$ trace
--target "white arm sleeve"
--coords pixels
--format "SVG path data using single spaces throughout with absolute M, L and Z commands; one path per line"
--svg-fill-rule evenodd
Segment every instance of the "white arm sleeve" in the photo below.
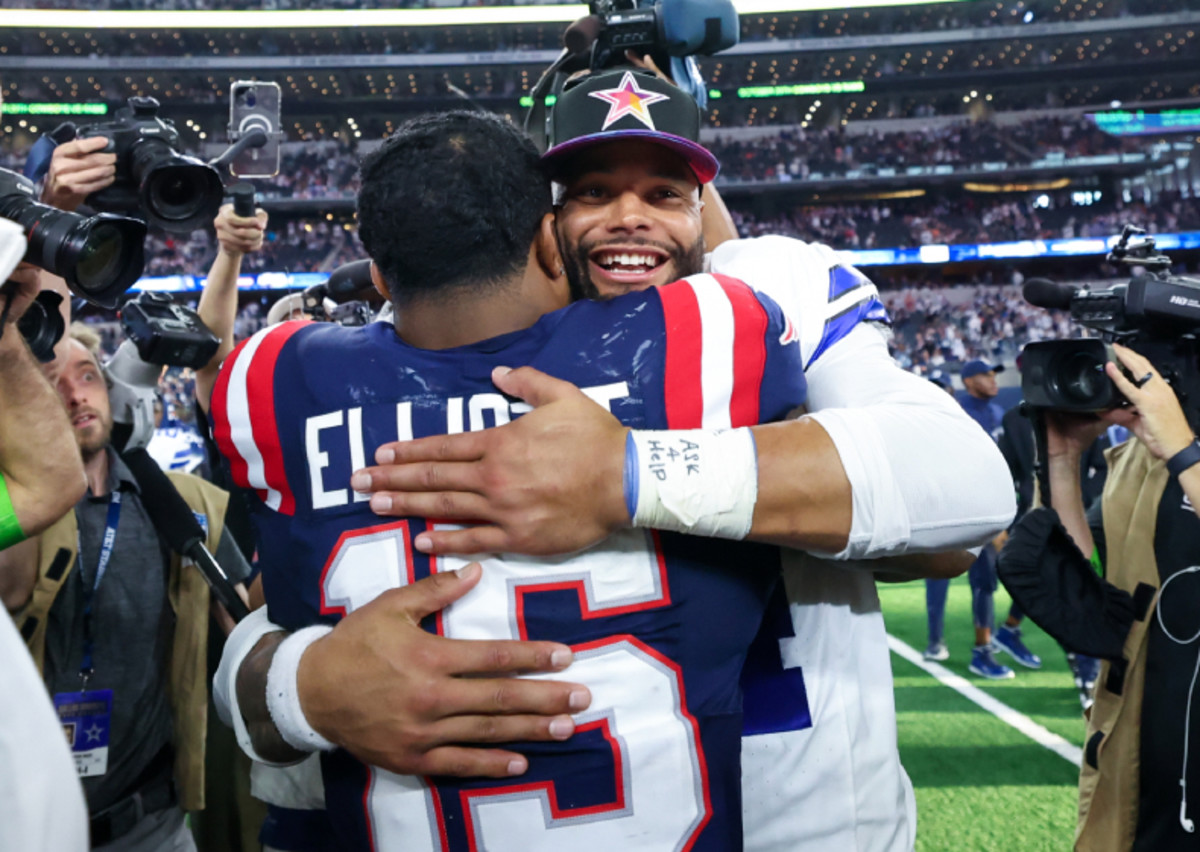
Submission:
M 875 327 L 861 323 L 814 362 L 807 372 L 809 409 L 833 440 L 852 488 L 853 520 L 847 547 L 833 558 L 862 559 L 906 552 L 964 548 L 978 545 L 1005 529 L 1015 516 L 1015 498 L 1010 471 L 994 442 L 949 395 L 929 381 L 902 370 L 889 355 L 883 335 Z
M 292 764 L 275 762 L 264 759 L 254 749 L 238 703 L 236 685 L 237 674 L 244 660 L 263 636 L 283 629 L 270 622 L 267 607 L 259 607 L 237 624 L 226 640 L 219 666 L 213 681 L 213 699 L 220 719 L 233 729 L 239 746 L 252 760 L 271 766 L 286 766 Z
M 915 551 L 959 548 L 980 544 L 1006 527 L 1016 512 L 1010 472 L 994 442 L 951 397 L 930 382 L 901 370 L 890 356 L 881 330 L 865 321 L 884 317 L 875 286 L 829 247 L 778 236 L 724 242 L 708 258 L 711 271 L 734 276 L 776 299 L 798 329 L 809 388 L 807 408 L 832 437 L 853 491 L 853 517 L 848 546 L 834 558 L 859 559 Z

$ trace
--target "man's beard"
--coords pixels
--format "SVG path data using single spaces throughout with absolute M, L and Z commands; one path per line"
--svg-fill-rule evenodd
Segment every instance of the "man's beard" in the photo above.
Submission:
M 105 419 L 97 414 L 97 422 L 100 427 L 98 432 L 87 438 L 77 434 L 77 441 L 83 461 L 86 463 L 100 453 L 104 452 L 111 439 L 113 424 L 112 419 Z
M 603 300 L 615 297 L 624 293 L 603 294 L 596 286 L 589 275 L 589 255 L 597 248 L 597 244 L 579 245 L 574 252 L 563 250 L 562 253 L 572 301 L 583 299 L 594 300 Z M 621 246 L 638 245 L 651 245 L 667 253 L 668 257 L 666 263 L 673 263 L 676 273 L 676 278 L 682 278 L 703 272 L 705 249 L 704 240 L 701 235 L 689 248 L 669 248 L 662 244 L 645 241 L 622 241 Z

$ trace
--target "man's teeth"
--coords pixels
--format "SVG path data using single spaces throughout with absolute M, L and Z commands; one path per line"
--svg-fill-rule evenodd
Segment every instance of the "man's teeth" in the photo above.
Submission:
M 624 268 L 641 270 L 654 268 L 657 264 L 657 257 L 650 255 L 623 253 L 624 254 L 607 255 L 602 258 L 601 264 L 604 268 L 611 269 L 619 267 Z

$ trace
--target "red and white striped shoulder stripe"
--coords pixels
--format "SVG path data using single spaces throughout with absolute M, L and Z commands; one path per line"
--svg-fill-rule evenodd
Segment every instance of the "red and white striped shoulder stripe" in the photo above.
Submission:
M 234 482 L 241 487 L 254 489 L 268 507 L 283 514 L 292 515 L 295 511 L 295 499 L 287 480 L 275 413 L 275 369 L 281 351 L 289 339 L 309 323 L 293 320 L 263 329 L 239 345 L 225 362 L 214 389 L 212 404 L 214 438 L 223 454 L 229 459 Z
M 666 325 L 665 401 L 669 428 L 733 428 L 756 424 L 759 419 L 760 392 L 766 361 L 766 334 L 770 317 L 752 289 L 741 281 L 722 275 L 698 274 L 659 289 Z

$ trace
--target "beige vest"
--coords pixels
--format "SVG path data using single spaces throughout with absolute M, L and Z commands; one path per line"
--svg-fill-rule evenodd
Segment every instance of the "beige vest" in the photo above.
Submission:
M 175 777 L 182 809 L 199 810 L 204 808 L 204 769 L 207 716 L 207 653 L 210 591 L 200 571 L 185 565 L 172 553 L 167 596 L 176 618 L 171 656 L 168 668 L 168 691 L 174 725 Z M 75 514 L 72 510 L 42 534 L 39 547 L 37 580 L 29 604 L 14 617 L 40 671 L 44 667 L 45 638 L 48 615 L 59 592 L 76 563 L 77 529 Z M 207 548 L 215 553 L 222 532 L 228 493 L 197 477 L 186 474 L 167 473 L 173 484 L 192 510 L 204 513 L 208 522 Z
M 1154 458 L 1139 441 L 1131 440 L 1107 452 L 1110 469 L 1104 492 L 1104 531 L 1107 544 L 1105 567 L 1107 580 L 1132 595 L 1141 583 L 1153 588 L 1156 596 L 1142 619 L 1134 621 L 1125 643 L 1123 657 L 1128 661 L 1120 695 L 1109 691 L 1106 684 L 1113 664 L 1103 662 L 1096 686 L 1095 702 L 1088 719 L 1086 745 L 1100 734 L 1095 750 L 1097 769 L 1085 758 L 1081 768 L 1079 814 L 1075 845 L 1076 852 L 1127 852 L 1132 846 L 1138 817 L 1141 716 L 1147 648 L 1147 631 L 1156 608 L 1159 577 L 1153 550 L 1159 504 L 1169 476 L 1164 462 Z

